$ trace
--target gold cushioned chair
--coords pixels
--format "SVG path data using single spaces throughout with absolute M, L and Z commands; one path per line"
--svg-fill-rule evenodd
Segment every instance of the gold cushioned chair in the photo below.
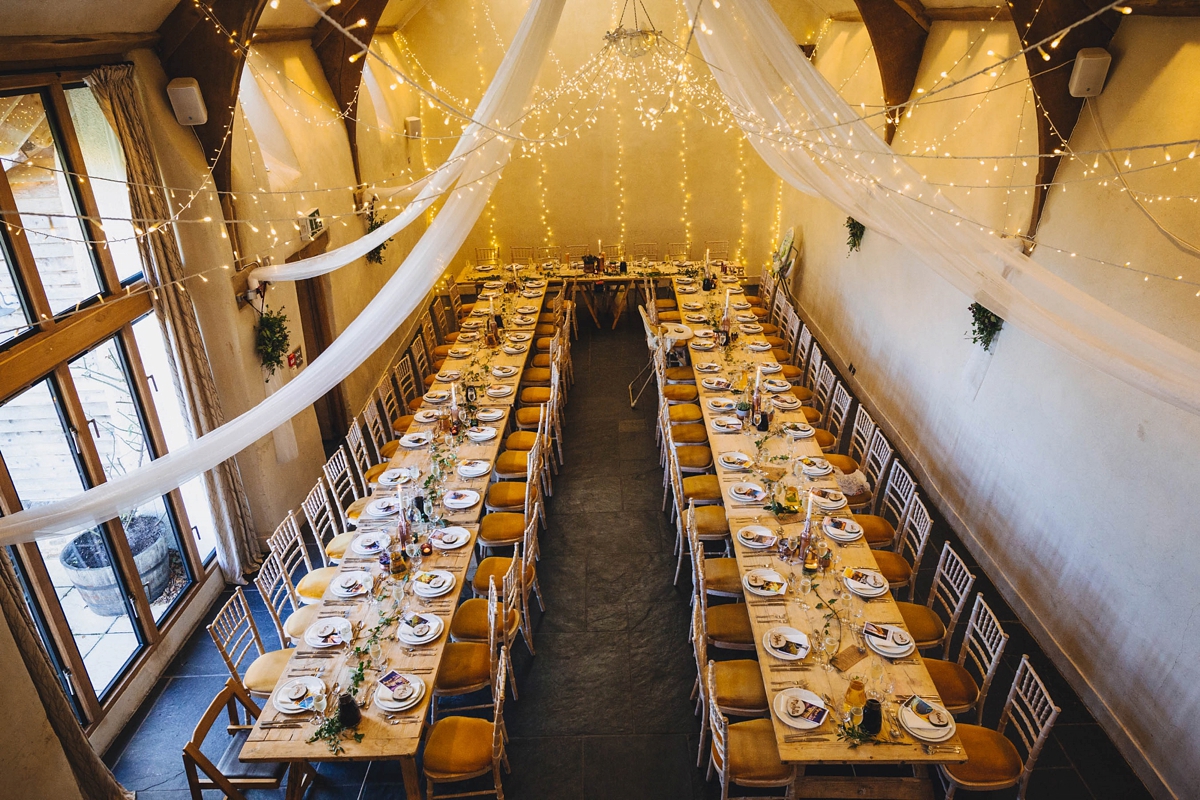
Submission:
M 291 656 L 295 651 L 291 648 L 267 651 L 263 645 L 262 640 L 240 585 L 214 618 L 213 622 L 206 627 L 232 676 L 253 695 L 265 697 L 272 693 Z M 253 652 L 258 652 L 247 668 L 243 678 L 239 673 L 241 663 Z

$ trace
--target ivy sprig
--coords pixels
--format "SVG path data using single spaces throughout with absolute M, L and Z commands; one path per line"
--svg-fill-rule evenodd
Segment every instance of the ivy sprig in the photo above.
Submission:
M 342 742 L 346 739 L 353 739 L 357 744 L 363 740 L 364 734 L 360 732 L 355 732 L 342 725 L 336 712 L 322 718 L 322 721 L 307 741 L 309 743 L 320 741 L 326 741 L 330 754 L 337 755 L 345 751 Z

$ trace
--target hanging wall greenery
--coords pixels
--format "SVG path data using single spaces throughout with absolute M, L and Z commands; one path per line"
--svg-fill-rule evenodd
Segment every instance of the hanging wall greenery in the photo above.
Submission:
M 980 344 L 985 351 L 990 351 L 990 347 L 994 339 L 1003 326 L 1004 320 L 980 304 L 976 302 L 969 307 L 972 317 L 971 339 L 973 343 Z
M 369 233 L 374 231 L 383 225 L 384 221 L 381 215 L 377 213 L 375 205 L 375 200 L 373 199 L 368 207 L 366 215 L 367 227 L 367 232 Z M 390 238 L 376 247 L 369 251 L 366 255 L 366 259 L 369 263 L 383 265 L 383 254 L 390 241 Z
M 256 331 L 256 351 L 264 367 L 268 372 L 268 377 L 273 376 L 275 370 L 282 367 L 290 345 L 290 340 L 286 316 L 282 308 L 276 312 L 265 308 L 261 314 Z
M 848 232 L 847 244 L 849 248 L 848 253 L 860 250 L 862 240 L 866 230 L 864 225 L 856 220 L 852 217 L 847 217 L 845 224 Z

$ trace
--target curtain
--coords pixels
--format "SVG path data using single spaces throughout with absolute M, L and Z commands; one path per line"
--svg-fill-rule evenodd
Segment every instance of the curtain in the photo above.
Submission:
M 76 718 L 58 679 L 58 675 L 42 643 L 24 600 L 24 593 L 7 552 L 0 547 L 0 610 L 11 632 L 53 729 L 60 742 L 82 796 L 91 800 L 133 800 L 134 793 L 125 791 L 92 747 Z M 9 787 L 14 791 L 19 793 L 18 787 Z
M 803 56 L 767 0 L 740 0 L 736 2 L 703 4 L 700 15 L 707 32 L 697 36 L 704 57 L 746 137 L 772 169 L 797 190 L 822 197 L 869 227 L 917 253 L 932 269 L 957 288 L 1026 333 L 1134 387 L 1191 413 L 1200 413 L 1200 353 L 1154 331 L 1063 280 L 1022 252 L 1019 240 L 995 237 L 973 223 L 894 152 Z
M 193 437 L 202 436 L 225 422 L 192 300 L 178 281 L 186 275 L 174 231 L 166 225 L 153 234 L 139 237 L 137 241 L 147 281 L 158 289 L 151 296 L 165 341 L 170 342 L 170 363 L 175 390 L 185 408 Z M 137 94 L 132 65 L 99 66 L 86 80 L 122 144 L 133 219 L 170 219 L 171 215 Z M 262 555 L 238 467 L 233 459 L 227 459 L 203 475 L 217 531 L 217 558 L 227 580 L 244 583 L 243 574 L 256 565 Z
M 142 467 L 67 500 L 44 505 L 0 519 L 0 546 L 93 526 L 168 491 L 196 475 L 213 468 L 302 411 L 346 377 L 383 344 L 425 298 L 465 240 L 491 194 L 511 153 L 514 135 L 519 133 L 522 114 L 557 28 L 565 0 L 532 0 L 510 47 L 455 151 L 455 157 L 464 154 L 462 174 L 439 214 L 398 269 L 344 332 L 297 377 L 280 390 L 237 418 L 210 431 L 185 446 Z M 488 132 L 478 121 L 507 133 L 503 136 Z

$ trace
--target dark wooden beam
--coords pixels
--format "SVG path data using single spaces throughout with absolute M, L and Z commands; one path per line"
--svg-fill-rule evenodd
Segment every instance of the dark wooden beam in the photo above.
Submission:
M 158 34 L 154 32 L 142 33 L 121 33 L 38 36 L 0 36 L 0 66 L 7 68 L 28 68 L 34 65 L 70 66 L 87 63 L 101 63 L 117 59 L 133 49 L 153 46 L 158 40 Z
M 1049 188 L 1053 180 L 1061 159 L 1051 154 L 1065 148 L 1083 105 L 1083 99 L 1070 96 L 1068 87 L 1073 62 L 1078 51 L 1086 47 L 1107 47 L 1123 15 L 1113 10 L 1070 30 L 1053 48 L 1050 44 L 1029 50 L 1025 57 L 1037 105 L 1039 159 L 1031 218 L 1026 235 L 1032 238 L 1036 233 Z M 1025 47 L 1031 47 L 1106 5 L 1102 0 L 1060 0 L 1056 2 L 1041 0 L 1010 0 L 1013 24 Z
M 313 35 L 312 44 L 344 119 L 357 179 L 362 180 L 357 143 L 357 124 L 355 120 L 363 70 L 367 58 L 361 47 L 323 18 L 318 22 Z M 344 0 L 339 5 L 330 7 L 326 12 L 340 25 L 347 28 L 360 21 L 364 23 L 351 31 L 355 39 L 369 45 L 373 37 L 380 18 L 387 5 L 387 0 Z
M 996 6 L 926 8 L 926 14 L 931 21 L 1007 21 L 1011 19 L 1010 8 L 1006 5 Z
M 314 34 L 315 28 L 291 27 L 277 27 L 275 28 L 259 28 L 254 32 L 252 41 L 255 45 L 274 42 L 295 41 L 311 41 Z
M 1182 16 L 1187 17 L 1200 16 L 1200 0 L 1131 0 L 1125 4 L 1133 9 L 1133 14 L 1147 16 Z
M 225 143 L 234 115 L 244 60 L 244 53 L 268 0 L 212 0 L 203 7 L 190 0 L 181 0 L 160 26 L 158 52 L 168 78 L 191 77 L 198 80 L 208 113 L 208 122 L 195 128 L 219 191 L 228 192 L 231 186 L 231 148 Z
M 916 79 L 929 29 L 929 20 L 918 0 L 904 0 L 903 6 L 896 0 L 854 0 L 870 37 L 880 72 L 885 102 L 888 108 L 885 138 L 889 145 L 893 139 L 900 114 L 909 101 Z

